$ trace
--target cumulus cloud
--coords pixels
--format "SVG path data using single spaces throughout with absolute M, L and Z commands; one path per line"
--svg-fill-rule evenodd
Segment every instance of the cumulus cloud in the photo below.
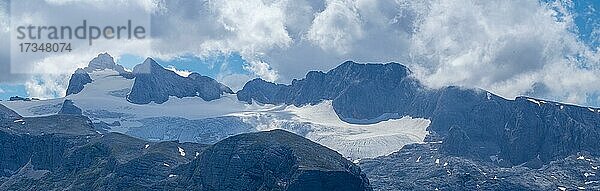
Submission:
M 449 85 L 458 85 L 483 88 L 508 98 L 524 94 L 582 104 L 590 104 L 594 95 L 600 95 L 600 87 L 595 82 L 600 81 L 600 57 L 596 39 L 600 30 L 598 24 L 591 24 L 590 39 L 596 42 L 585 42 L 579 38 L 574 21 L 577 14 L 570 11 L 572 3 L 568 1 L 555 1 L 549 3 L 532 1 L 516 1 L 434 0 L 426 2 L 422 1 L 396 0 L 392 1 L 364 0 L 236 0 L 151 1 L 131 2 L 152 14 L 152 40 L 116 46 L 103 45 L 102 50 L 118 55 L 124 53 L 167 59 L 187 55 L 203 57 L 219 54 L 239 53 L 248 65 L 244 67 L 251 75 L 233 73 L 224 69 L 216 78 L 239 88 L 248 78 L 261 77 L 267 80 L 286 83 L 295 78 L 302 78 L 309 70 L 328 70 L 347 60 L 362 62 L 399 62 L 410 67 L 421 81 L 434 88 Z M 92 59 L 93 50 L 87 55 L 80 58 Z M 55 89 L 53 84 L 48 89 Z
M 525 2 L 497 1 L 472 1 L 466 0 L 421 2 L 409 1 L 371 1 L 367 0 L 345 1 L 333 1 L 328 1 L 325 9 L 317 13 L 305 36 L 312 43 L 306 44 L 301 37 L 290 48 L 268 54 L 267 62 L 285 79 L 301 77 L 307 70 L 314 69 L 326 70 L 338 64 L 343 60 L 354 60 L 362 62 L 378 62 L 396 61 L 407 65 L 416 72 L 416 76 L 427 85 L 434 88 L 450 85 L 459 85 L 486 89 L 510 99 L 520 95 L 533 95 L 545 98 L 581 104 L 591 104 L 587 98 L 591 95 L 600 92 L 600 87 L 594 83 L 600 81 L 599 56 L 597 47 L 586 46 L 574 32 L 573 13 L 568 11 L 569 2 L 559 2 L 543 3 L 533 1 Z
M 347 53 L 354 43 L 358 40 L 364 37 L 361 21 L 355 3 L 351 1 L 334 0 L 328 2 L 325 10 L 317 14 L 307 34 L 307 38 L 326 51 L 335 51 L 339 53 Z
M 600 87 L 592 83 L 599 80 L 598 54 L 582 43 L 570 29 L 574 27 L 570 13 L 561 13 L 562 17 L 557 17 L 558 11 L 563 10 L 563 4 L 541 4 L 533 1 L 516 3 L 507 1 L 459 1 L 450 3 L 433 3 L 411 40 L 411 64 L 420 69 L 420 76 L 429 86 L 438 87 L 451 84 L 480 87 L 510 98 L 532 91 L 534 86 L 544 86 L 546 90 L 545 94 L 539 96 L 576 103 L 585 103 L 587 94 L 600 91 Z
M 0 66 L 1 70 L 0 83 L 23 84 L 31 97 L 50 98 L 64 96 L 70 75 L 76 68 L 83 67 L 100 52 L 110 52 L 117 55 L 126 54 L 133 54 L 145 56 L 153 55 L 150 43 L 152 39 L 134 40 L 122 40 L 117 42 L 109 40 L 101 40 L 95 41 L 93 46 L 87 46 L 87 40 L 69 40 L 60 42 L 70 42 L 73 51 L 61 53 L 34 53 L 26 55 L 15 53 L 18 49 L 18 44 L 10 42 L 10 34 L 17 34 L 8 32 L 3 34 L 0 30 Z M 24 1 L 12 2 L 10 19 L 5 17 L 9 11 L 8 4 L 4 4 L 0 17 L 0 21 L 13 19 L 11 23 L 12 27 L 33 24 L 47 26 L 61 26 L 68 25 L 74 27 L 80 25 L 85 17 L 89 25 L 104 26 L 110 26 L 127 24 L 127 19 L 133 20 L 136 25 L 149 25 L 150 19 L 150 13 L 159 8 L 158 1 L 145 1 L 141 0 L 136 2 L 110 1 L 55 1 Z M 137 14 L 131 14 L 127 11 L 136 11 Z M 30 13 L 26 10 L 37 10 Z M 68 11 L 60 11 L 65 9 L 69 7 Z
M 267 63 L 259 61 L 251 61 L 251 63 L 243 67 L 246 69 L 254 73 L 268 81 L 273 81 L 277 79 L 278 77 L 278 73 L 270 67 Z
M 164 68 L 171 71 L 172 71 L 179 75 L 183 77 L 188 77 L 192 72 L 193 71 L 183 70 L 179 70 L 174 67 L 175 66 L 170 65 Z
M 216 78 L 216 80 L 223 84 L 227 86 L 234 91 L 238 91 L 242 89 L 246 82 L 247 82 L 252 79 L 252 76 L 244 74 L 235 73 L 231 73 L 229 74 L 219 74 Z
M 27 81 L 24 83 L 28 96 L 41 99 L 48 99 L 52 98 L 65 96 L 66 92 L 66 84 L 68 84 L 69 79 L 70 75 L 50 74 L 42 74 L 33 76 Z

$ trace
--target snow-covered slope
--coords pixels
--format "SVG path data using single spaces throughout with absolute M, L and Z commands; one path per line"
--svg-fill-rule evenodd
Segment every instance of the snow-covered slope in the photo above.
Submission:
M 171 97 L 167 102 L 160 104 L 154 103 L 143 105 L 129 103 L 125 98 L 133 84 L 133 80 L 125 78 L 116 71 L 108 69 L 90 73 L 93 82 L 86 85 L 80 93 L 58 99 L 34 101 L 1 102 L 6 106 L 24 116 L 37 116 L 50 115 L 58 113 L 65 99 L 72 100 L 75 105 L 83 110 L 83 114 L 88 117 L 96 124 L 118 124 L 105 126 L 107 131 L 119 132 L 153 141 L 170 140 L 177 140 L 185 142 L 213 143 L 233 135 L 249 132 L 277 129 L 285 129 L 296 133 L 337 151 L 353 160 L 364 158 L 369 158 L 386 155 L 398 150 L 405 144 L 422 142 L 427 133 L 426 129 L 430 120 L 407 117 L 385 121 L 379 123 L 366 125 L 352 124 L 340 120 L 333 109 L 330 101 L 324 101 L 316 105 L 308 105 L 300 107 L 283 105 L 272 105 L 248 104 L 244 102 L 238 101 L 235 94 L 229 94 L 220 99 L 209 101 L 205 101 L 197 97 L 189 98 L 181 98 Z
M 314 105 L 295 106 L 291 105 L 277 105 L 249 103 L 238 100 L 236 94 L 225 94 L 219 99 L 207 101 L 199 97 L 187 97 L 183 98 L 171 97 L 165 102 L 160 104 L 152 103 L 140 105 L 128 102 L 127 96 L 131 91 L 135 79 L 126 78 L 119 71 L 109 68 L 101 68 L 88 72 L 92 82 L 85 85 L 81 92 L 57 99 L 37 101 L 0 102 L 24 116 L 39 116 L 55 114 L 59 112 L 65 99 L 71 100 L 74 106 L 82 109 L 82 114 L 90 118 L 96 125 L 99 131 L 118 132 L 153 141 L 176 140 L 183 142 L 214 143 L 231 136 L 243 133 L 276 129 L 285 129 L 305 137 L 339 152 L 346 157 L 355 160 L 386 155 L 401 149 L 404 145 L 423 141 L 427 133 L 426 129 L 431 121 L 424 119 L 412 118 L 408 116 L 367 125 L 353 124 L 341 120 L 335 112 L 330 101 L 324 101 Z
M 373 124 L 361 125 L 363 124 L 351 124 L 343 121 L 338 117 L 333 109 L 331 101 L 324 101 L 315 105 L 309 105 L 298 107 L 292 105 L 275 107 L 269 110 L 236 113 L 231 115 L 240 117 L 245 122 L 254 126 L 259 130 L 284 129 L 294 132 L 339 152 L 346 157 L 355 160 L 365 158 L 372 158 L 393 153 L 401 148 L 406 144 L 422 142 L 427 134 L 426 129 L 431 122 L 425 119 L 413 118 L 407 116 L 400 119 L 392 119 Z
M 222 116 L 229 113 L 241 111 L 251 107 L 237 101 L 235 95 L 227 95 L 222 99 L 207 102 L 197 97 L 183 98 L 173 98 L 166 102 L 161 104 L 152 103 L 144 105 L 130 104 L 125 97 L 133 85 L 133 81 L 122 77 L 112 70 L 105 70 L 92 73 L 91 76 L 94 82 L 86 86 L 84 90 L 78 94 L 69 96 L 66 98 L 74 100 L 77 106 L 83 108 L 87 108 L 90 113 L 86 114 L 93 119 L 106 119 L 107 116 L 97 115 L 93 113 L 102 113 L 102 111 L 108 111 L 126 114 L 131 114 L 123 118 L 132 119 L 139 119 L 153 117 L 181 117 L 189 119 L 198 119 Z

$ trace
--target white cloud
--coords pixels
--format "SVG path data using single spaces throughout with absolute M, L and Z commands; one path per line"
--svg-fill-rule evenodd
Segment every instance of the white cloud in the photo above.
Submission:
M 580 41 L 569 30 L 573 25 L 571 16 L 567 14 L 557 22 L 556 13 L 549 6 L 562 6 L 558 4 L 546 5 L 536 2 L 484 1 L 456 1 L 432 3 L 430 12 L 423 20 L 417 32 L 411 39 L 413 43 L 411 47 L 412 64 L 420 68 L 420 77 L 430 86 L 437 87 L 453 84 L 484 88 L 509 98 L 530 92 L 535 83 L 547 87 L 548 92 L 540 96 L 578 103 L 584 103 L 587 93 L 600 91 L 600 87 L 589 82 L 600 81 L 600 72 L 598 68 L 597 52 L 593 52 Z M 582 64 L 596 65 L 596 69 L 577 67 Z M 579 56 L 589 59 L 584 63 L 573 59 Z
M 215 12 L 218 22 L 229 35 L 228 38 L 220 39 L 207 42 L 202 45 L 208 48 L 218 50 L 227 50 L 236 51 L 248 57 L 253 57 L 268 50 L 275 48 L 284 48 L 288 46 L 291 40 L 284 26 L 286 16 L 284 12 L 285 1 L 244 0 L 229 0 L 225 1 L 218 1 L 210 4 Z
M 7 92 L 1 88 L 0 89 L 0 94 Z
M 352 47 L 356 41 L 364 37 L 361 21 L 354 1 L 346 0 L 332 0 L 327 2 L 327 8 L 315 17 L 313 23 L 308 32 L 307 38 L 327 52 L 332 50 L 338 53 L 347 53 Z
M 193 72 L 186 70 L 179 70 L 174 67 L 175 66 L 170 65 L 164 68 L 171 71 L 172 71 L 179 75 L 183 77 L 187 77 Z
M 68 83 L 70 75 L 50 74 L 43 74 L 34 76 L 24 84 L 29 97 L 37 98 L 42 99 L 46 99 L 65 96 Z
M 328 70 L 347 60 L 362 62 L 400 62 L 410 67 L 423 82 L 430 86 L 460 85 L 484 88 L 508 98 L 523 94 L 528 94 L 575 103 L 585 104 L 590 95 L 600 94 L 600 86 L 593 82 L 600 81 L 600 57 L 597 47 L 588 47 L 574 33 L 573 13 L 569 13 L 565 7 L 572 6 L 566 1 L 547 4 L 534 1 L 510 1 L 492 0 L 488 1 L 458 0 L 445 1 L 437 0 L 427 2 L 403 0 L 388 1 L 366 0 L 229 0 L 199 1 L 139 1 L 140 6 L 153 12 L 152 40 L 115 46 L 103 45 L 98 51 L 108 51 L 116 56 L 125 53 L 166 59 L 188 54 L 200 56 L 237 52 L 248 62 L 244 69 L 267 80 L 287 83 L 293 78 L 303 77 L 309 70 Z M 238 82 L 255 76 L 238 74 L 224 70 L 216 78 L 228 85 L 239 87 L 243 82 Z M 89 60 L 96 52 L 76 56 Z M 75 58 L 71 62 L 78 66 L 85 62 Z M 599 29 L 596 25 L 591 35 L 598 36 Z M 56 89 L 52 84 L 48 89 Z
M 53 5 L 79 5 L 84 4 L 87 6 L 93 6 L 108 9 L 116 7 L 123 7 L 138 6 L 143 7 L 145 11 L 149 12 L 160 11 L 164 11 L 164 0 L 129 0 L 125 1 L 121 0 L 45 0 L 48 4 Z
M 247 82 L 253 78 L 249 75 L 243 74 L 237 74 L 233 73 L 231 74 L 219 74 L 216 78 L 216 80 L 223 84 L 227 86 L 235 92 L 236 92 L 242 89 L 246 82 Z
M 155 54 L 151 47 L 151 39 L 134 40 L 100 40 L 94 41 L 93 46 L 89 46 L 87 40 L 81 40 L 61 41 L 70 43 L 73 51 L 60 53 L 39 53 L 22 56 L 17 56 L 11 51 L 11 73 L 23 73 L 28 77 L 23 82 L 27 91 L 32 97 L 45 98 L 64 96 L 70 75 L 77 68 L 86 66 L 89 61 L 99 53 L 104 52 L 119 55 L 127 53 L 143 56 L 150 56 Z M 50 1 L 46 2 L 41 1 L 37 2 L 25 2 L 13 3 L 12 9 L 20 10 L 13 13 L 12 18 L 24 18 L 11 23 L 12 27 L 26 23 L 41 24 L 47 26 L 59 26 L 68 25 L 79 26 L 85 17 L 89 25 L 93 24 L 100 26 L 113 26 L 127 24 L 127 19 L 131 19 L 136 25 L 142 25 L 148 27 L 150 23 L 150 9 L 158 9 L 157 4 L 149 5 L 158 1 L 141 1 L 133 2 L 111 1 Z M 29 13 L 21 10 L 38 10 L 34 13 Z M 98 18 L 88 16 L 90 15 L 103 15 Z M 137 14 L 132 14 L 127 11 L 135 11 Z M 70 7 L 67 12 L 65 7 Z M 1 63 L 5 66 L 9 63 Z M 12 47 L 13 52 L 16 47 Z
M 249 64 L 248 68 L 259 76 L 272 81 L 277 80 L 278 75 L 267 66 L 269 65 L 261 61 L 262 56 L 273 49 L 278 48 L 284 48 L 288 47 L 292 40 L 289 36 L 285 25 L 286 17 L 285 10 L 287 1 L 247 0 L 229 0 L 225 1 L 219 1 L 209 4 L 211 9 L 215 11 L 217 22 L 224 31 L 220 31 L 228 36 L 225 38 L 220 38 L 208 40 L 200 45 L 205 50 L 209 50 L 223 52 L 239 52 L 242 57 L 247 60 Z
M 263 78 L 264 80 L 269 81 L 274 81 L 279 78 L 279 74 L 268 65 L 267 63 L 259 61 L 251 61 L 249 65 L 244 66 L 244 69 L 248 70 Z

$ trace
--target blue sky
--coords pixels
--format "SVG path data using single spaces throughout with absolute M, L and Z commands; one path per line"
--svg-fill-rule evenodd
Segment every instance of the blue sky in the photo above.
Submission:
M 599 47 L 600 43 L 600 39 L 598 39 L 598 36 L 593 36 L 592 34 L 594 30 L 600 27 L 600 1 L 594 0 L 589 1 L 574 1 L 574 5 L 571 11 L 576 12 L 576 17 L 574 18 L 577 28 L 576 32 L 581 40 L 589 46 L 594 47 Z
M 1 91 L 0 92 L 0 98 L 1 100 L 5 100 L 13 96 L 19 96 L 24 97 L 28 96 L 24 85 L 16 85 L 2 84 L 0 87 Z
M 233 54 L 212 56 L 207 58 L 203 58 L 192 55 L 186 55 L 166 60 L 155 58 L 156 61 L 164 67 L 168 67 L 173 66 L 175 69 L 196 72 L 209 77 L 216 78 L 219 73 L 226 69 L 233 73 L 244 74 L 249 74 L 249 72 L 242 67 L 248 63 L 238 54 Z M 145 58 L 138 56 L 127 54 L 120 57 L 117 61 L 117 63 L 131 69 L 136 65 L 142 63 L 145 59 Z

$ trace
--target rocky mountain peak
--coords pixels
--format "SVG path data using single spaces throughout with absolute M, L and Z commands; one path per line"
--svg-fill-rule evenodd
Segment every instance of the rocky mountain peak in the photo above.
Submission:
M 88 65 L 88 66 L 83 69 L 84 70 L 88 73 L 93 73 L 91 72 L 98 71 L 107 70 L 107 69 L 116 71 L 122 76 L 129 79 L 133 78 L 133 76 L 130 72 L 126 71 L 124 67 L 120 65 L 115 63 L 114 59 L 110 54 L 106 53 L 101 53 L 96 57 L 91 60 Z
M 226 93 L 233 93 L 231 89 L 211 78 L 197 73 L 190 74 L 188 77 L 183 77 L 170 70 L 164 68 L 154 60 L 151 58 L 147 58 L 143 63 L 134 67 L 135 82 L 127 98 L 131 103 L 142 104 L 146 104 L 151 102 L 160 103 L 166 102 L 170 96 L 181 98 L 186 97 L 199 97 L 206 101 L 216 100 Z
M 146 74 L 154 74 L 160 72 L 169 72 L 169 71 L 165 69 L 153 59 L 149 57 L 143 62 L 143 63 L 136 66 L 135 66 L 133 71 L 135 75 Z

